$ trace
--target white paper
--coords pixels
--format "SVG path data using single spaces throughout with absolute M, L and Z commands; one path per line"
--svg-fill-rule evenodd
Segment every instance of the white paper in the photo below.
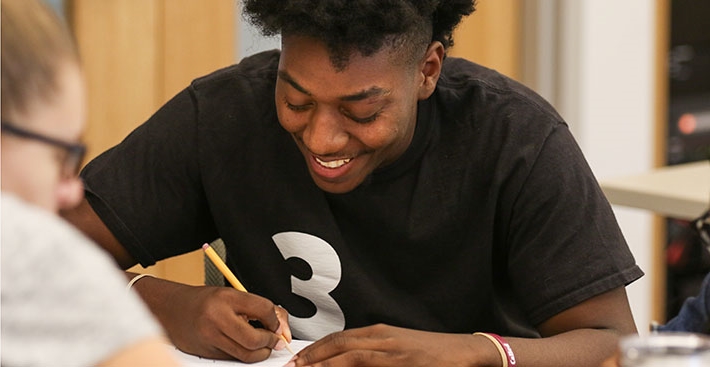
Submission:
M 243 366 L 264 366 L 281 367 L 287 363 L 293 356 L 287 349 L 284 349 L 279 351 L 273 350 L 269 358 L 261 362 L 249 364 L 236 361 L 215 360 L 206 358 L 199 357 L 185 353 L 172 346 L 170 346 L 174 354 L 185 367 L 200 366 L 205 366 L 218 367 L 222 366 L 226 367 Z M 290 346 L 294 353 L 298 353 L 299 351 L 312 343 L 312 341 L 293 340 Z

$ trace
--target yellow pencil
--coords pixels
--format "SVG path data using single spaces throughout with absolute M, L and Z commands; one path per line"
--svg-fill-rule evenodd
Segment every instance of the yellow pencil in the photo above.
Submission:
M 246 289 L 226 265 L 218 254 L 214 250 L 209 244 L 205 243 L 202 247 L 208 257 L 220 271 L 235 289 L 247 293 L 249 292 Z M 286 344 L 286 348 L 291 354 L 295 354 L 293 350 L 290 348 L 289 344 L 286 339 L 284 335 L 278 335 Z

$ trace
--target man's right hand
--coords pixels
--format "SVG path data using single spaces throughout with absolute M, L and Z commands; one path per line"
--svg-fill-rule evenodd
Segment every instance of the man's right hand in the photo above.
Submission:
M 266 299 L 253 294 L 244 293 L 231 288 L 198 286 L 190 286 L 165 280 L 146 277 L 137 282 L 134 286 L 153 313 L 162 324 L 172 342 L 180 349 L 188 353 L 215 359 L 238 359 L 248 363 L 263 360 L 270 355 L 271 349 L 280 349 L 285 346 L 278 335 L 282 335 L 290 342 L 291 338 L 287 312 Z M 109 252 L 123 270 L 133 267 L 137 262 L 120 243 L 98 216 L 85 198 L 76 208 L 62 212 L 62 216 Z M 265 329 L 255 328 L 250 324 L 248 320 L 258 320 Z
M 260 361 L 269 357 L 272 349 L 281 349 L 286 346 L 279 335 L 283 335 L 290 343 L 291 338 L 287 311 L 260 296 L 225 287 L 191 286 L 155 278 L 145 278 L 137 282 L 134 286 L 164 327 L 171 341 L 182 351 L 191 354 L 214 359 L 236 359 L 248 363 Z M 248 321 L 259 321 L 264 328 L 256 328 Z

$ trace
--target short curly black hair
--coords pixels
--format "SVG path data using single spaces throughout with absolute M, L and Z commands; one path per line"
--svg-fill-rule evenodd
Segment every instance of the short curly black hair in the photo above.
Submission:
M 463 17 L 475 12 L 475 0 L 243 0 L 244 16 L 266 35 L 292 35 L 312 37 L 322 41 L 329 50 L 333 64 L 342 68 L 347 64 L 350 54 L 355 51 L 364 56 L 370 56 L 379 50 L 386 44 L 397 47 L 402 46 L 412 50 L 419 50 L 433 41 L 439 41 L 447 48 L 453 45 L 452 33 Z

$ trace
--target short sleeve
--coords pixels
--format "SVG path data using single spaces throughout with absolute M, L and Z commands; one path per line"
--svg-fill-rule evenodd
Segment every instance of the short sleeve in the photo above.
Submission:
M 155 113 L 149 120 L 136 129 L 119 144 L 97 157 L 86 166 L 81 175 L 85 182 L 87 199 L 95 211 L 121 243 L 144 267 L 153 265 L 156 261 L 198 249 L 202 243 L 214 240 L 214 227 L 202 185 L 198 160 L 198 107 L 191 88 L 182 91 Z
M 550 133 L 534 160 L 520 192 L 515 200 L 510 230 L 508 269 L 516 293 L 521 300 L 533 324 L 538 324 L 552 316 L 591 297 L 627 284 L 643 275 L 632 256 L 618 225 L 610 205 L 603 194 L 591 170 L 565 124 L 558 124 Z

